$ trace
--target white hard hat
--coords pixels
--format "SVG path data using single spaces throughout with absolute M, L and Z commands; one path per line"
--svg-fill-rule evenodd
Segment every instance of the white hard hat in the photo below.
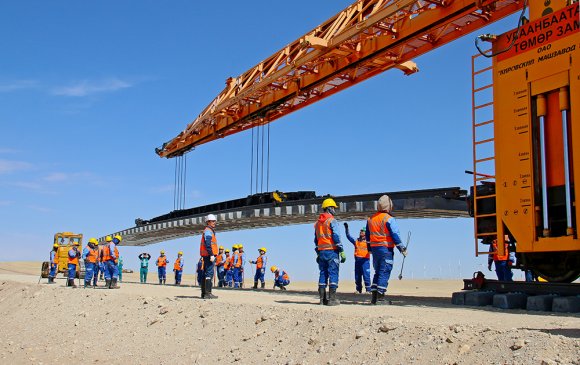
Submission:
M 217 219 L 215 215 L 213 214 L 208 214 L 206 217 L 206 221 L 217 221 Z

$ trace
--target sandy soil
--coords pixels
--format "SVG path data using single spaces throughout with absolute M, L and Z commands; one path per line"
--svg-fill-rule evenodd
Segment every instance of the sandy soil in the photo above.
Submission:
M 126 274 L 121 290 L 65 288 L 62 278 L 55 285 L 37 284 L 40 263 L 0 263 L 0 364 L 45 364 L 68 363 L 74 358 L 85 363 L 164 364 L 265 363 L 272 364 L 378 364 L 580 364 L 580 316 L 574 315 L 460 307 L 450 305 L 450 293 L 461 287 L 458 281 L 392 281 L 390 295 L 391 305 L 367 306 L 369 296 L 350 294 L 347 282 L 340 297 L 344 304 L 337 307 L 318 307 L 314 283 L 291 283 L 292 291 L 215 290 L 220 299 L 211 301 L 199 299 L 199 288 L 139 284 L 135 274 Z M 192 277 L 183 281 L 191 284 Z

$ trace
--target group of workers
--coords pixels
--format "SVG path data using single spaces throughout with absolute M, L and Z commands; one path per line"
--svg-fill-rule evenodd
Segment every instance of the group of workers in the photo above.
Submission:
M 67 253 L 67 262 L 68 266 L 67 279 L 67 285 L 76 289 L 75 278 L 80 277 L 80 260 L 83 260 L 85 270 L 84 287 L 97 287 L 99 272 L 103 273 L 106 288 L 113 289 L 120 288 L 117 284 L 122 276 L 122 269 L 123 263 L 117 247 L 122 242 L 122 237 L 118 235 L 113 237 L 109 236 L 106 237 L 106 244 L 100 247 L 96 238 L 90 238 L 87 246 L 81 251 L 79 250 L 80 242 L 76 240 L 68 242 L 70 247 Z M 65 244 L 61 240 L 61 244 L 55 243 L 50 254 L 50 269 L 48 279 L 48 284 L 53 284 L 57 273 L 59 260 L 59 248 Z

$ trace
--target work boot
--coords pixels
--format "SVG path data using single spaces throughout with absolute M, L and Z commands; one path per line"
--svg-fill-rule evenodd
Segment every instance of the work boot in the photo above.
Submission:
M 258 286 L 258 282 L 256 280 L 254 283 L 253 289 L 257 289 Z
M 85 281 L 84 284 L 83 288 L 86 289 L 88 285 L 89 287 L 89 284 Z
M 201 298 L 204 299 L 205 299 L 206 293 L 206 281 L 204 280 L 202 280 L 200 284 L 201 288 Z
M 110 287 L 108 288 L 113 289 L 120 289 L 120 285 L 119 287 L 117 284 L 118 279 L 114 278 L 111 281 Z
M 205 283 L 206 294 L 205 295 L 205 299 L 217 299 L 218 297 L 212 294 L 212 279 L 210 278 L 206 278 Z
M 265 282 L 261 282 L 261 289 L 265 289 Z
M 77 288 L 77 287 L 74 281 L 76 280 L 74 279 L 69 279 L 69 286 L 71 286 L 73 288 Z
M 167 284 L 166 283 L 166 279 L 163 279 L 163 285 Z
M 285 286 L 280 286 L 280 289 L 284 291 L 286 291 L 287 290 Z
M 378 293 L 377 298 L 377 304 L 383 304 L 385 301 L 385 293 Z
M 159 285 L 162 285 L 163 282 L 162 279 L 159 279 Z
M 326 289 L 324 288 L 319 287 L 318 291 L 320 300 L 320 305 L 328 305 L 328 302 L 326 294 Z
M 372 305 L 376 305 L 377 303 L 378 296 L 378 292 L 376 290 L 371 292 L 372 296 L 371 299 L 371 303 Z
M 110 288 L 111 283 L 111 279 L 105 279 L 105 288 Z
M 49 277 L 48 280 L 48 284 L 55 284 L 54 278 Z
M 340 305 L 340 301 L 336 298 L 336 288 L 331 288 L 330 287 L 329 292 L 328 306 L 335 306 Z

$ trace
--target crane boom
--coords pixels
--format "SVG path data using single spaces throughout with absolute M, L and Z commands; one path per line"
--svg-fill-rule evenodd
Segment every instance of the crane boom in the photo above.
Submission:
M 416 72 L 417 68 L 412 59 L 515 12 L 523 8 L 523 1 L 519 0 L 358 0 L 333 17 L 237 77 L 226 79 L 226 88 L 178 135 L 155 150 L 160 157 L 170 158 L 182 155 L 199 145 L 270 122 L 392 68 L 397 68 L 408 74 Z

